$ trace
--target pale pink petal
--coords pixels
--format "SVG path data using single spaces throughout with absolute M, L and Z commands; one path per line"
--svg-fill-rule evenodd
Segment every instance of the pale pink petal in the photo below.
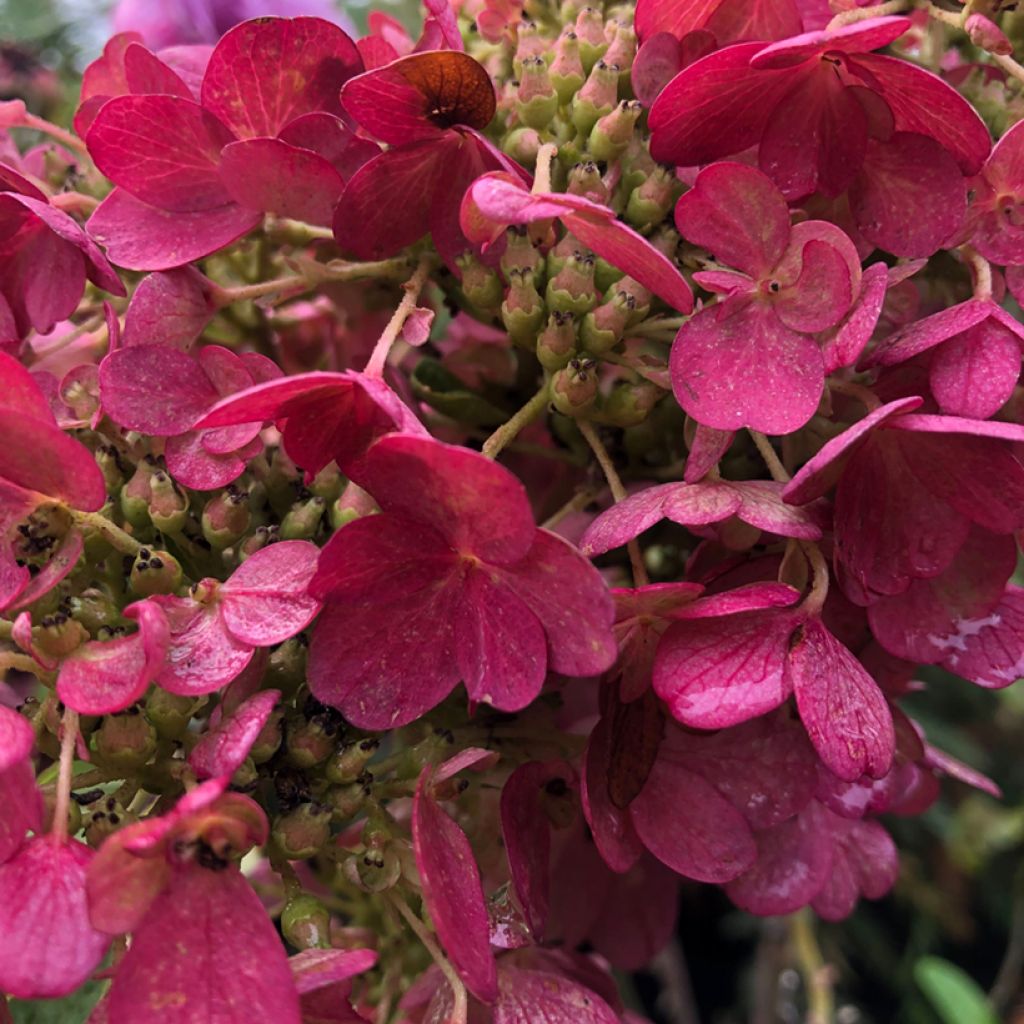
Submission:
M 378 960 L 377 951 L 369 949 L 307 949 L 289 958 L 289 964 L 296 987 L 301 996 L 316 991 L 324 987 L 341 983 L 372 968 Z
M 948 638 L 951 642 L 942 663 L 943 667 L 985 688 L 1002 689 L 1024 676 L 1024 589 L 1011 585 L 990 615 L 975 622 L 960 635 Z
M 186 350 L 201 333 L 216 311 L 212 284 L 193 267 L 183 268 L 151 274 L 144 278 L 133 294 L 125 318 L 123 347 L 139 345 L 159 345 Z
M 493 1024 L 537 1024 L 540 1020 L 546 1024 L 619 1024 L 620 1018 L 602 998 L 588 988 L 569 978 L 556 974 L 507 966 L 498 973 L 499 993 L 493 1009 Z
M 215 490 L 234 481 L 245 471 L 247 460 L 243 452 L 231 452 L 224 454 L 211 453 L 203 444 L 205 433 L 200 431 L 188 431 L 168 438 L 164 451 L 168 472 L 177 482 L 188 488 L 199 490 Z M 262 445 L 257 441 L 258 451 L 262 451 Z
M 56 998 L 72 992 L 86 981 L 101 961 L 110 939 L 90 926 L 86 904 L 85 873 L 94 851 L 74 840 L 59 845 L 47 836 L 37 836 L 0 867 L 0 990 L 19 999 Z
M 872 899 L 882 898 L 894 884 L 899 872 L 898 852 L 891 838 L 876 821 L 846 821 L 822 807 L 820 814 L 825 818 L 822 823 L 823 831 L 831 832 L 834 851 L 832 867 L 822 888 L 812 901 L 812 906 L 816 913 L 827 920 L 839 920 L 850 914 L 860 894 Z
M 252 745 L 264 727 L 281 695 L 278 690 L 265 690 L 243 702 L 228 719 L 203 735 L 188 756 L 188 762 L 199 778 L 209 778 L 233 774 L 244 761 Z
M 603 512 L 589 525 L 579 543 L 580 551 L 590 558 L 622 545 L 641 534 L 666 516 L 664 506 L 667 496 L 688 485 L 663 484 L 648 487 L 624 499 Z M 698 520 L 702 522 L 715 522 L 731 514 L 739 506 L 739 500 L 726 487 L 718 489 L 726 492 L 723 501 L 717 502 L 711 510 L 711 518 Z M 704 502 L 710 505 L 710 495 Z
M 933 355 L 929 368 L 930 387 L 943 412 L 956 416 L 979 419 L 986 419 L 998 411 L 1012 395 L 1020 375 L 1021 363 L 1021 337 L 994 318 L 989 318 L 943 343 Z
M 857 362 L 868 343 L 880 317 L 888 286 L 887 267 L 883 262 L 874 263 L 864 271 L 858 296 L 841 324 L 822 346 L 826 375 L 842 367 L 851 366 Z
M 173 825 L 178 807 L 173 814 L 129 825 L 108 836 L 90 865 L 85 880 L 90 920 L 93 927 L 110 935 L 117 935 L 133 931 L 143 923 L 151 906 L 169 881 L 172 872 L 161 844 Z
M 832 50 L 848 54 L 865 53 L 885 46 L 897 39 L 911 27 L 911 19 L 901 16 L 884 16 L 848 24 L 832 30 L 806 32 L 765 47 L 751 59 L 751 65 L 758 68 L 783 68 L 795 66 L 809 59 Z
M 488 918 L 478 869 L 465 834 L 440 806 L 430 791 L 430 766 L 421 773 L 414 800 L 412 816 L 413 844 L 425 904 L 443 947 L 471 992 L 484 1001 L 491 1002 L 497 997 L 497 972 L 493 953 L 490 948 Z
M 300 1024 L 299 1000 L 281 941 L 261 902 L 237 868 L 233 866 L 218 872 L 198 867 L 181 868 L 133 936 L 129 950 L 119 964 L 109 994 L 109 1012 L 111 1021 L 131 1020 L 143 1024 L 195 1024 L 199 1021 L 216 1021 L 220 1024 L 248 1024 L 255 1019 L 272 1020 L 277 1024 Z M 207 983 L 194 984 L 198 971 Z

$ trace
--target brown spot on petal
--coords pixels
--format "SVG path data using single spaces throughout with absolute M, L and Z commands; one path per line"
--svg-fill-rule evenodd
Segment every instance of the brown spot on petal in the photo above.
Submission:
M 439 127 L 446 128 L 460 125 L 478 129 L 484 129 L 496 113 L 496 100 L 494 89 L 487 71 L 475 59 L 460 51 L 434 51 L 410 56 L 396 66 L 409 83 L 423 95 L 426 101 L 425 112 L 428 118 Z

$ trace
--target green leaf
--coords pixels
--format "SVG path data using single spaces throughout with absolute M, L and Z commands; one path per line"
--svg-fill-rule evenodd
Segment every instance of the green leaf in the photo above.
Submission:
M 955 965 L 941 958 L 928 956 L 918 960 L 914 968 L 915 980 L 946 1024 L 1000 1024 L 984 993 L 971 977 Z

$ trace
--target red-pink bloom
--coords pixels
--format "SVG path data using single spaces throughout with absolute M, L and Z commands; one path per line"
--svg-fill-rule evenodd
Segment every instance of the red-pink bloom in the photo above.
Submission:
M 769 178 L 756 169 L 734 163 L 717 163 L 703 170 L 676 207 L 676 222 L 685 238 L 711 251 L 719 262 L 735 269 L 699 272 L 694 277 L 702 286 L 723 296 L 719 303 L 694 315 L 680 330 L 673 346 L 670 364 L 674 394 L 684 409 L 700 423 L 726 431 L 746 426 L 772 434 L 788 433 L 804 425 L 815 412 L 824 386 L 824 363 L 820 345 L 812 335 L 839 326 L 860 294 L 861 267 L 855 246 L 841 230 L 826 221 L 804 221 L 792 226 L 785 199 Z
M 259 435 L 262 424 L 259 420 L 227 428 L 194 430 L 192 425 L 226 397 L 250 390 L 254 385 L 278 379 L 282 373 L 273 361 L 256 353 L 237 354 L 221 346 L 205 346 L 194 356 L 163 344 L 138 344 L 113 351 L 103 359 L 99 371 L 100 398 L 105 412 L 120 426 L 167 439 L 164 452 L 168 471 L 179 483 L 197 490 L 212 490 L 232 482 L 245 470 L 248 460 L 264 450 Z
M 35 737 L 30 723 L 20 714 L 0 704 L 0 864 L 9 859 L 24 842 L 28 831 L 39 831 L 42 823 L 42 799 L 36 784 L 31 758 Z
M 340 529 L 323 549 L 311 592 L 326 602 L 310 651 L 310 685 L 315 695 L 363 728 L 393 728 L 413 720 L 440 702 L 462 679 L 471 698 L 508 711 L 523 708 L 539 694 L 549 668 L 572 677 L 597 674 L 614 660 L 611 599 L 595 569 L 569 544 L 535 525 L 523 485 L 506 469 L 478 453 L 412 435 L 391 435 L 374 444 L 361 466 L 358 482 L 375 498 L 383 514 L 359 518 Z
M 135 633 L 106 640 L 95 640 L 86 642 L 61 661 L 57 682 L 57 694 L 66 705 L 83 714 L 95 715 L 112 713 L 124 709 L 141 697 L 149 685 L 161 672 L 168 650 L 170 630 L 168 619 L 154 599 L 129 604 L 124 610 L 124 616 L 137 621 L 140 627 Z
M 104 479 L 89 449 L 59 429 L 46 398 L 33 376 L 12 357 L 0 351 L 0 610 L 26 605 L 45 594 L 70 572 L 78 560 L 83 544 L 80 532 L 72 525 L 60 536 L 53 535 L 45 525 L 34 526 L 29 518 L 33 512 L 58 502 L 88 513 L 98 510 L 107 499 Z M 49 560 L 39 569 L 37 556 L 50 551 Z M 33 570 L 26 564 L 30 558 Z
M 115 263 L 135 269 L 162 269 L 181 266 L 227 245 L 258 224 L 264 211 L 328 225 L 345 182 L 342 172 L 350 142 L 366 152 L 342 119 L 337 90 L 363 66 L 353 42 L 340 28 L 319 18 L 267 18 L 246 22 L 229 31 L 215 47 L 203 76 L 199 102 L 180 78 L 156 92 L 115 96 L 98 110 L 85 138 L 98 167 L 118 186 L 93 214 L 89 229 L 107 248 Z
M 372 443 L 385 434 L 395 431 L 427 434 L 413 414 L 380 378 L 349 371 L 334 373 L 313 371 L 257 385 L 219 403 L 194 425 L 196 429 L 204 430 L 272 420 L 282 433 L 284 450 L 296 465 L 303 469 L 307 482 L 333 460 L 345 474 L 358 473 L 358 464 Z
M 890 334 L 872 350 L 862 363 L 864 367 L 895 366 L 929 351 L 928 376 L 930 388 L 942 411 L 954 416 L 985 420 L 1000 409 L 1012 395 L 1020 374 L 1024 327 L 991 299 L 972 298 L 910 323 Z
M 264 690 L 243 701 L 227 718 L 223 718 L 200 738 L 188 756 L 188 762 L 199 779 L 232 775 L 242 765 L 251 748 L 269 719 L 282 694 L 277 690 Z
M 235 679 L 252 659 L 255 649 L 280 643 L 304 629 L 317 614 L 321 603 L 307 592 L 320 554 L 316 546 L 306 541 L 283 541 L 260 549 L 244 561 L 224 583 L 210 578 L 197 583 L 188 597 L 163 595 L 153 598 L 166 615 L 171 629 L 166 661 L 156 678 L 158 685 L 175 694 L 198 695 L 213 692 Z
M 253 1018 L 300 1024 L 299 998 L 281 942 L 261 903 L 235 863 L 248 849 L 267 840 L 267 822 L 258 804 L 239 794 L 224 794 L 227 778 L 205 782 L 184 796 L 168 815 L 129 826 L 108 838 L 91 865 L 86 880 L 89 911 L 94 926 L 109 935 L 132 932 L 132 943 L 118 966 L 109 994 L 108 1017 L 119 1024 L 193 1024 L 197 1021 L 248 1024 Z
M 56 998 L 72 992 L 87 980 L 102 959 L 111 939 L 91 925 L 86 902 L 86 869 L 95 856 L 92 850 L 76 840 L 58 841 L 53 836 L 37 835 L 19 848 L 12 858 L 0 865 L 0 991 L 21 999 Z
M 1008 534 L 1024 528 L 1024 470 L 1011 447 L 1024 439 L 1024 428 L 1015 424 L 916 413 L 922 399 L 909 396 L 880 407 L 824 445 L 798 472 L 784 492 L 784 500 L 799 505 L 822 496 L 835 486 L 834 508 L 835 556 L 839 582 L 852 600 L 866 606 L 878 598 L 903 593 L 915 579 L 935 577 L 950 565 L 967 538 L 971 523 L 997 534 Z
M 24 177 L 5 165 L 0 163 L 0 321 L 11 324 L 3 332 L 7 341 L 11 327 L 19 339 L 34 329 L 44 335 L 73 313 L 82 297 L 87 280 L 114 295 L 125 296 L 125 288 L 103 254 L 88 233 L 66 213 L 52 205 L 44 193 Z
M 906 61 L 869 52 L 893 41 L 911 26 L 909 18 L 884 16 L 828 31 L 809 33 L 767 46 L 759 43 L 738 43 L 687 66 L 662 92 L 651 111 L 652 156 L 691 167 L 757 147 L 759 165 L 791 201 L 819 192 L 831 198 L 848 191 L 851 211 L 861 233 L 874 244 L 899 256 L 929 256 L 960 227 L 966 208 L 966 187 L 962 175 L 978 173 L 991 147 L 987 128 L 968 102 L 938 77 Z
M 147 275 L 134 291 L 125 316 L 123 343 L 125 348 L 143 345 L 168 347 L 186 351 L 199 336 L 218 309 L 216 286 L 193 267 L 184 267 Z
M 413 804 L 412 821 L 414 852 L 425 904 L 442 944 L 469 990 L 483 1002 L 493 1002 L 498 995 L 495 959 L 490 947 L 488 917 L 479 872 L 466 835 L 441 807 L 432 789 L 434 772 L 432 766 L 426 766 L 420 776 Z
M 354 78 L 342 89 L 344 107 L 368 133 L 390 147 L 367 163 L 348 181 L 335 218 L 334 229 L 339 245 L 365 260 L 393 254 L 430 231 L 437 250 L 450 262 L 469 246 L 459 226 L 459 210 L 464 193 L 475 178 L 488 171 L 503 169 L 528 182 L 528 175 L 479 133 L 491 120 L 497 107 L 493 85 L 484 67 L 468 55 L 453 50 L 412 54 Z M 386 195 L 402 195 L 403 203 L 381 201 Z
M 637 0 L 634 26 L 642 42 L 659 32 L 668 32 L 682 40 L 689 32 L 702 31 L 711 34 L 719 46 L 745 40 L 775 40 L 797 35 L 803 27 L 799 5 L 795 0 Z
M 974 194 L 970 207 L 971 243 L 985 258 L 1001 265 L 1024 265 L 1024 211 L 1021 204 L 1024 200 L 1024 130 L 1019 123 L 1012 126 L 995 146 L 980 173 L 971 183 Z

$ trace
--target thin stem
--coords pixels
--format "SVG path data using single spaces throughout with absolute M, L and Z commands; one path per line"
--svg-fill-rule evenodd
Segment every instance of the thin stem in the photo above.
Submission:
M 790 480 L 790 475 L 785 468 L 767 437 L 763 434 L 748 428 L 748 432 L 763 458 L 774 481 L 786 483 Z
M 10 670 L 14 670 L 29 673 L 40 679 L 45 678 L 51 674 L 30 656 L 14 652 L 0 652 L 0 673 Z
M 963 244 L 959 250 L 966 264 L 970 267 L 974 280 L 974 298 L 982 300 L 991 299 L 993 291 L 993 277 L 990 263 L 969 244 Z
M 413 310 L 432 266 L 431 258 L 425 253 L 420 259 L 415 272 L 403 286 L 405 293 L 398 307 L 379 338 L 367 364 L 363 371 L 367 376 L 378 377 L 382 375 L 391 348 L 400 333 L 406 320 Z
M 597 495 L 589 487 L 577 492 L 573 497 L 541 524 L 543 529 L 552 529 L 568 516 L 584 509 Z
M 1019 82 L 1024 82 L 1024 67 L 1013 56 L 990 53 L 992 60 L 1012 77 L 1016 78 Z
M 549 398 L 549 383 L 547 378 L 541 388 L 510 419 L 500 426 L 487 438 L 482 447 L 482 452 L 487 458 L 495 459 L 500 453 L 520 432 L 524 428 L 544 410 Z
M 826 27 L 826 31 L 833 31 L 847 25 L 856 23 L 863 20 L 901 13 L 909 6 L 909 0 L 890 0 L 877 5 L 842 12 L 833 17 Z
M 26 111 L 20 120 L 19 126 L 33 128 L 56 139 L 68 148 L 91 162 L 91 158 L 85 143 L 72 133 L 46 120 Z
M 99 204 L 99 200 L 92 196 L 73 191 L 71 192 L 58 193 L 50 197 L 50 204 L 68 213 L 91 213 Z
M 545 143 L 539 148 L 536 160 L 535 175 L 532 191 L 533 194 L 550 193 L 552 188 L 551 178 L 552 166 L 554 158 L 557 154 L 557 147 L 552 143 Z
M 834 1024 L 834 1000 L 832 988 L 832 970 L 824 961 L 814 930 L 811 912 L 805 908 L 789 917 L 789 929 L 798 965 L 806 986 L 808 999 L 808 1013 L 807 1024 Z
M 870 413 L 880 407 L 881 402 L 877 395 L 865 386 L 851 381 L 847 381 L 830 379 L 828 383 L 829 389 L 834 392 L 844 394 L 861 402 Z
M 824 605 L 828 593 L 830 577 L 827 563 L 818 545 L 810 541 L 799 542 L 801 548 L 811 565 L 813 573 L 812 588 L 801 607 L 803 611 L 815 615 L 820 613 Z
M 53 823 L 51 835 L 55 846 L 61 845 L 66 841 L 68 833 L 68 823 L 73 764 L 78 731 L 78 713 L 70 708 L 66 708 L 63 716 L 59 767 Z
M 662 333 L 676 333 L 688 321 L 690 317 L 680 316 L 678 317 L 656 317 L 648 319 L 628 329 L 627 333 L 628 337 L 656 337 Z
M 101 514 L 86 512 L 74 509 L 68 509 L 75 521 L 81 526 L 93 529 L 103 534 L 115 549 L 125 554 L 137 555 L 144 545 Z
M 594 428 L 588 421 L 580 420 L 577 425 L 593 452 L 608 482 L 614 501 L 618 503 L 625 499 L 627 494 L 608 452 Z M 634 539 L 627 543 L 627 549 L 630 559 L 635 587 L 639 588 L 649 584 L 649 579 L 638 541 Z
M 389 896 L 392 903 L 427 950 L 445 977 L 453 991 L 454 1003 L 450 1024 L 466 1024 L 468 1013 L 467 993 L 464 985 L 450 962 L 434 941 L 424 924 L 412 911 L 402 896 L 396 892 L 390 891 Z
M 965 5 L 963 9 L 959 12 L 947 11 L 930 2 L 925 2 L 924 7 L 929 16 L 935 20 L 955 28 L 962 30 L 967 17 L 970 12 L 969 5 Z
M 309 290 L 314 286 L 303 276 L 297 274 L 253 284 L 229 288 L 218 288 L 214 295 L 218 305 L 224 306 L 237 302 L 252 300 L 268 295 L 296 289 Z

